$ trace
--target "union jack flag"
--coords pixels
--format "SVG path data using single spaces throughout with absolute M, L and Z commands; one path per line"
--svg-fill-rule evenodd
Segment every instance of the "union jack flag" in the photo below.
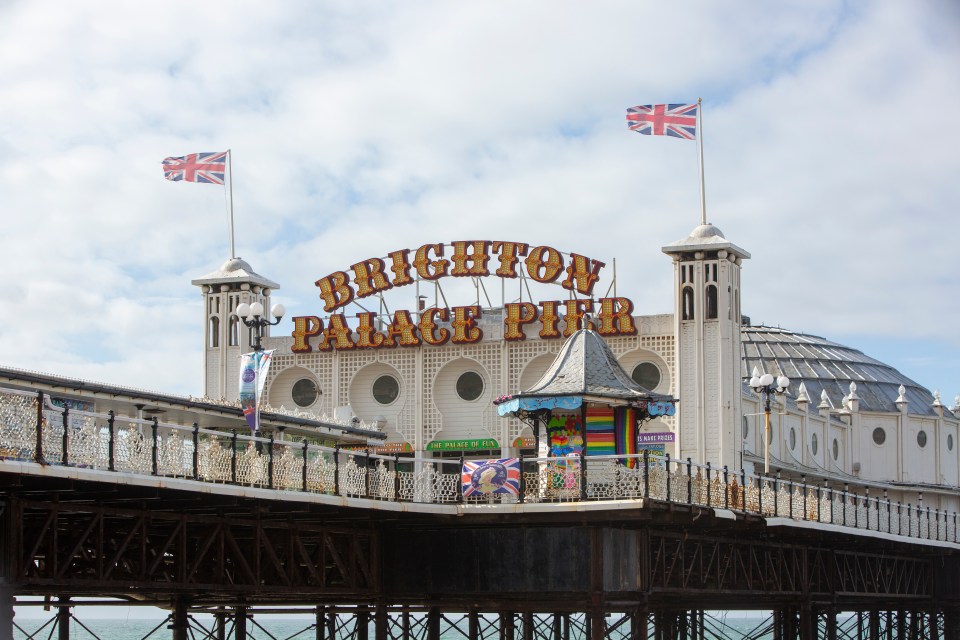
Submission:
M 698 104 L 660 104 L 658 105 L 642 105 L 628 108 L 626 118 L 629 129 L 645 135 L 664 135 L 687 139 L 696 139 L 697 119 Z
M 461 484 L 463 497 L 467 497 L 477 494 L 505 494 L 518 496 L 520 491 L 520 465 L 518 457 L 508 459 L 469 461 L 465 461 L 462 468 Z
M 169 157 L 163 160 L 164 176 L 167 180 L 207 183 L 223 185 L 226 167 L 227 152 L 192 153 L 182 157 Z

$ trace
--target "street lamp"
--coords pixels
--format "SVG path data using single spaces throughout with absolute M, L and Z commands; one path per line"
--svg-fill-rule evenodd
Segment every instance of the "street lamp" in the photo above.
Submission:
M 790 384 L 790 379 L 783 375 L 775 379 L 772 374 L 762 373 L 755 366 L 749 383 L 751 387 L 763 400 L 765 417 L 765 450 L 764 454 L 765 462 L 765 474 L 769 473 L 769 446 L 771 434 L 770 418 L 771 410 L 771 396 L 785 394 Z
M 249 369 L 244 368 L 241 361 L 242 373 L 240 395 L 241 406 L 249 424 L 249 415 L 252 411 L 253 417 L 251 427 L 255 436 L 260 436 L 260 386 L 255 379 L 262 374 L 261 356 L 263 351 L 262 338 L 266 327 L 279 324 L 286 310 L 282 304 L 275 304 L 271 311 L 275 319 L 271 321 L 263 316 L 264 308 L 262 303 L 256 301 L 251 304 L 243 303 L 238 304 L 234 314 L 248 327 L 253 329 L 253 345 L 254 353 L 249 355 L 253 358 Z M 255 446 L 259 453 L 263 447 L 258 439 Z M 245 395 L 245 385 L 252 385 L 248 388 Z
M 236 314 L 246 326 L 254 329 L 253 342 L 253 349 L 258 352 L 263 350 L 261 342 L 265 327 L 279 324 L 285 312 L 284 306 L 279 303 L 273 306 L 271 312 L 275 319 L 271 321 L 264 317 L 264 306 L 259 302 L 255 302 L 251 304 L 241 303 L 236 307 Z

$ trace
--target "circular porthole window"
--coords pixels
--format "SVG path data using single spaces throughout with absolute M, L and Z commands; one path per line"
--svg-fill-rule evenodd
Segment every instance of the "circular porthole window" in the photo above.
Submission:
M 839 454 L 839 443 L 837 439 L 834 439 L 832 445 L 832 453 L 834 461 L 838 460 Z
M 456 391 L 459 397 L 466 401 L 473 401 L 479 398 L 483 394 L 484 388 L 484 382 L 482 377 L 477 373 L 473 371 L 467 371 L 460 375 L 456 383 Z
M 382 375 L 373 382 L 372 391 L 374 398 L 379 404 L 386 405 L 390 405 L 399 397 L 400 387 L 399 383 L 396 378 L 390 375 Z
M 659 368 L 653 362 L 642 362 L 634 367 L 631 376 L 634 381 L 648 390 L 653 390 L 661 383 L 661 373 Z
M 818 451 L 818 438 L 816 434 L 812 434 L 811 441 L 811 450 L 814 456 Z
M 922 448 L 926 446 L 927 442 L 927 435 L 925 431 L 922 430 L 917 433 L 917 441 L 918 445 Z
M 953 435 L 952 434 L 948 434 L 947 439 L 947 445 L 948 451 L 952 451 L 954 443 Z
M 791 427 L 789 434 L 789 438 L 790 450 L 794 450 L 796 446 L 796 442 L 797 438 L 795 429 Z
M 874 443 L 878 445 L 884 445 L 886 438 L 885 430 L 879 427 L 878 427 L 873 430 L 872 436 Z
M 292 390 L 292 398 L 295 404 L 300 407 L 310 407 L 315 403 L 320 395 L 320 392 L 315 382 L 308 378 L 303 378 L 294 383 Z

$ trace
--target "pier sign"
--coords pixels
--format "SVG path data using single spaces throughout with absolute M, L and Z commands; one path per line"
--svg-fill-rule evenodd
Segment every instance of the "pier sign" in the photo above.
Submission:
M 384 258 L 369 258 L 316 280 L 326 319 L 316 315 L 294 317 L 292 352 L 368 349 L 478 343 L 484 336 L 478 323 L 482 312 L 479 304 L 396 311 L 385 319 L 373 312 L 364 310 L 348 320 L 347 315 L 336 311 L 367 297 L 419 282 L 433 282 L 445 277 L 460 278 L 498 277 L 504 279 L 522 278 L 545 284 L 557 284 L 567 291 L 562 299 L 503 303 L 503 339 L 509 341 L 525 340 L 528 331 L 535 330 L 542 339 L 568 337 L 580 328 L 584 315 L 591 314 L 590 324 L 600 334 L 606 336 L 633 335 L 637 333 L 632 316 L 634 305 L 629 298 L 615 296 L 592 299 L 593 291 L 604 263 L 576 253 L 565 254 L 549 246 L 505 241 L 470 240 L 423 245 L 415 250 L 403 249 L 391 252 Z

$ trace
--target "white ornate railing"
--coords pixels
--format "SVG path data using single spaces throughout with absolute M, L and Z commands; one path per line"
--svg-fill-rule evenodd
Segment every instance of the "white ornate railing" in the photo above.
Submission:
M 384 455 L 362 450 L 333 448 L 292 441 L 259 438 L 209 429 L 53 407 L 42 403 L 42 394 L 0 388 L 0 459 L 13 459 L 55 465 L 275 489 L 393 501 L 448 504 L 545 503 L 643 499 L 725 509 L 768 517 L 782 517 L 958 544 L 958 514 L 892 500 L 844 490 L 719 469 L 690 462 L 642 456 L 591 456 L 575 458 L 521 458 L 520 495 L 481 495 L 464 498 L 461 485 L 461 460 L 426 459 Z

